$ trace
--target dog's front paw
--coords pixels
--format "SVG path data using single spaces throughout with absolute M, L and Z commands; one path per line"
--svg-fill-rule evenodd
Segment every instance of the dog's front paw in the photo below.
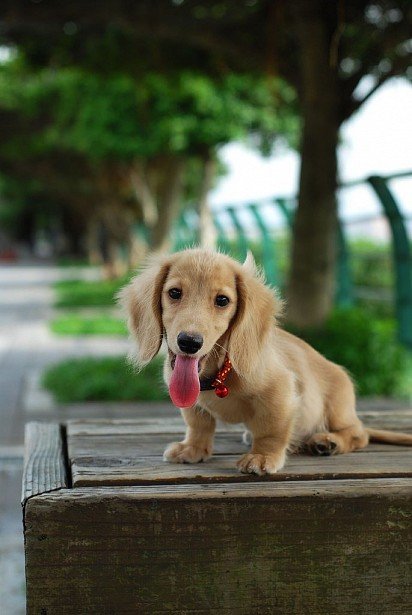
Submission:
M 282 468 L 285 462 L 285 454 L 259 454 L 247 453 L 241 457 L 237 463 L 238 470 L 243 473 L 247 473 L 260 475 L 269 474 L 273 474 Z
M 165 451 L 163 457 L 164 461 L 172 463 L 196 463 L 205 461 L 211 457 L 212 453 L 211 447 L 199 447 L 187 444 L 183 442 L 177 442 L 169 445 Z

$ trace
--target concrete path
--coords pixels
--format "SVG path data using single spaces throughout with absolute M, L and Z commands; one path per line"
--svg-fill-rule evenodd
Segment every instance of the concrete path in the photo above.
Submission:
M 92 355 L 114 355 L 126 353 L 127 341 L 123 339 L 105 338 L 60 338 L 51 334 L 46 323 L 52 316 L 53 292 L 51 286 L 57 279 L 87 277 L 96 278 L 97 272 L 88 270 L 59 268 L 42 264 L 0 265 L 0 606 L 1 615 L 19 615 L 25 613 L 24 564 L 20 501 L 23 448 L 24 424 L 30 420 L 58 420 L 59 409 L 49 402 L 44 408 L 38 402 L 36 408 L 26 402 L 33 381 L 46 366 L 69 357 Z M 92 413 L 95 417 L 98 409 L 94 408 Z M 66 417 L 70 416 L 70 411 L 65 413 Z
M 96 276 L 96 272 L 83 269 L 74 270 L 44 265 L 35 265 L 29 266 L 16 265 L 0 267 L 0 445 L 17 445 L 23 442 L 24 423 L 31 418 L 24 415 L 26 394 L 31 382 L 46 366 L 67 358 L 92 355 L 101 356 L 127 354 L 128 341 L 122 338 L 92 337 L 58 337 L 50 333 L 47 323 L 52 316 L 53 292 L 50 284 L 59 279 L 73 277 L 85 277 Z

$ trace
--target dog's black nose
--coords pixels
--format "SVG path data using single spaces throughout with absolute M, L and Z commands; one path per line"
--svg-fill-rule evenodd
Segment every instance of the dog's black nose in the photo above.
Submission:
M 203 343 L 203 337 L 199 334 L 193 334 L 185 332 L 180 332 L 177 337 L 177 343 L 180 349 L 184 352 L 190 354 L 194 354 L 202 347 Z

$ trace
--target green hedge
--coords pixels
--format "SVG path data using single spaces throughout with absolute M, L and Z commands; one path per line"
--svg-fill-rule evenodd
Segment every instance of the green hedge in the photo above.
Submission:
M 403 347 L 396 341 L 394 321 L 374 318 L 370 313 L 357 309 L 336 309 L 322 330 L 303 331 L 291 330 L 304 339 L 321 353 L 329 359 L 345 367 L 354 379 L 359 396 L 375 395 L 404 396 L 412 393 L 412 388 L 410 384 L 411 372 L 411 358 Z
M 348 242 L 348 250 L 354 285 L 358 286 L 374 288 L 392 288 L 394 281 L 394 273 L 392 247 L 390 243 L 383 243 L 365 239 L 356 239 Z
M 162 361 L 159 357 L 139 373 L 135 373 L 124 357 L 114 357 L 98 359 L 89 358 L 66 360 L 48 369 L 45 373 L 43 379 L 43 384 L 55 397 L 57 401 L 61 403 L 95 401 L 160 401 L 168 398 L 167 392 L 162 380 Z

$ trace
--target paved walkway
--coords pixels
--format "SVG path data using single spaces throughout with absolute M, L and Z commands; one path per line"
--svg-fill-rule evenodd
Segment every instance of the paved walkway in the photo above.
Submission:
M 0 606 L 1 615 L 19 615 L 25 613 L 24 586 L 24 564 L 20 501 L 24 424 L 30 420 L 56 420 L 60 413 L 59 407 L 30 409 L 26 403 L 29 386 L 35 376 L 48 365 L 65 358 L 84 355 L 126 354 L 127 341 L 123 339 L 105 338 L 61 338 L 53 336 L 48 329 L 47 322 L 52 316 L 53 292 L 51 286 L 54 281 L 64 278 L 95 277 L 97 273 L 89 270 L 60 268 L 42 264 L 0 265 Z M 80 408 L 73 406 L 73 416 L 85 415 L 85 407 Z M 99 410 L 96 406 L 91 409 L 94 417 Z M 69 407 L 65 412 L 65 418 L 72 414 Z
M 48 365 L 69 357 L 93 355 L 100 356 L 122 354 L 126 354 L 128 343 L 123 338 L 88 337 L 58 337 L 50 333 L 47 323 L 52 316 L 53 292 L 50 284 L 61 278 L 95 276 L 97 272 L 81 269 L 75 270 L 43 265 L 35 265 L 29 266 L 15 265 L 13 266 L 0 266 L 0 417 L 1 424 L 0 446 L 20 445 L 23 441 L 24 423 L 32 417 L 25 416 L 25 397 L 33 377 L 38 374 Z

